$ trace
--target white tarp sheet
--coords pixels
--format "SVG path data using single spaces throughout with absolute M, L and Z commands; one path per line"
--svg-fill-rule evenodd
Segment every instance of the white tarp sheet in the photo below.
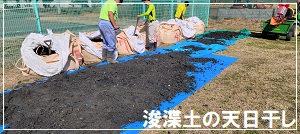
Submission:
M 204 21 L 202 21 L 197 17 L 193 16 L 195 17 L 190 17 L 185 20 L 187 20 L 197 25 L 205 24 L 202 22 Z
M 92 41 L 90 40 L 98 37 L 101 37 L 100 31 L 99 30 L 89 35 L 84 33 L 79 32 L 79 39 L 82 43 L 82 47 L 88 52 L 93 55 L 99 58 L 100 59 L 102 59 L 102 50 L 93 45 Z
M 178 19 L 171 19 L 166 22 L 162 22 L 159 24 L 173 24 L 178 25 L 181 29 L 181 31 L 184 37 L 189 38 L 193 37 L 196 33 L 196 29 L 193 26 L 193 25 L 185 21 Z

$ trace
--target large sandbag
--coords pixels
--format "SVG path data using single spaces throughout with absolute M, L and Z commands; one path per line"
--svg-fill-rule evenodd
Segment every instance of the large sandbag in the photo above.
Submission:
M 134 53 L 142 53 L 146 50 L 145 49 L 144 39 L 141 34 L 137 29 L 136 32 L 134 32 L 135 28 L 134 26 L 129 26 L 129 27 L 123 30 L 123 31 L 125 34 L 128 40 L 127 40 Z
M 205 30 L 205 24 L 203 23 L 199 25 L 194 25 L 194 27 L 196 30 L 196 34 L 203 34 Z
M 25 64 L 21 57 L 17 62 L 16 61 L 15 67 L 22 71 L 22 73 L 24 76 L 35 75 L 39 75 L 35 72 Z M 37 56 L 46 63 L 48 64 L 56 62 L 59 62 L 59 56 L 56 52 L 55 54 L 53 54 L 46 56 Z
M 22 44 L 21 51 L 21 53 L 24 64 L 38 74 L 44 76 L 52 76 L 59 73 L 63 70 L 65 66 L 68 61 L 68 59 L 70 52 L 69 50 L 70 36 L 69 34 L 65 34 L 64 36 L 54 36 L 50 35 L 46 36 L 40 34 L 32 33 L 26 37 Z M 51 45 L 52 49 L 50 50 L 54 50 L 59 56 L 59 60 L 57 62 L 49 63 L 49 64 L 41 59 L 39 55 L 38 55 L 32 50 L 34 49 L 40 45 L 47 47 L 45 43 L 46 40 L 50 40 L 53 44 Z
M 77 69 L 83 64 L 83 60 L 85 60 L 83 58 L 81 46 L 81 43 L 78 37 L 72 37 L 69 47 L 70 53 L 67 64 L 66 65 L 64 69 L 64 71 L 68 70 L 72 70 Z
M 90 63 L 101 62 L 101 59 L 94 55 L 93 55 L 85 50 L 84 48 L 82 51 L 84 62 L 85 63 Z M 102 50 L 102 48 L 103 42 L 92 42 L 93 45 L 100 50 Z
M 130 55 L 135 53 L 129 41 L 129 40 L 123 30 L 121 33 L 117 35 L 117 44 L 118 54 L 123 55 Z
M 194 28 L 193 24 L 189 23 L 186 21 L 179 19 L 171 19 L 167 22 L 170 23 L 175 23 L 180 27 L 181 35 L 184 39 L 194 38 L 193 37 L 195 36 L 196 32 L 195 28 Z
M 99 58 L 100 59 L 102 59 L 102 45 L 101 48 L 94 45 L 92 40 L 94 39 L 101 38 L 101 35 L 99 29 L 98 31 L 90 32 L 84 32 L 86 33 L 79 32 L 79 38 L 82 44 L 82 48 L 87 52 Z
M 69 50 L 69 55 L 68 60 L 63 70 L 63 71 L 74 70 L 78 69 L 83 63 L 83 58 L 82 54 L 81 43 L 78 37 L 76 37 L 76 35 L 71 32 L 72 31 L 67 30 L 63 33 L 59 34 L 55 33 L 53 33 L 51 29 L 47 29 L 49 35 L 60 37 L 65 35 L 68 34 L 70 35 Z M 43 60 L 48 63 L 50 61 L 47 61 L 48 59 L 49 58 Z
M 100 59 L 102 59 L 102 47 L 103 43 L 93 41 L 96 40 L 100 40 L 102 39 L 100 31 L 99 30 L 97 31 L 91 32 L 87 32 L 83 33 L 79 32 L 79 38 L 82 43 L 82 47 L 85 51 L 84 53 L 86 60 L 85 58 L 85 62 L 97 62 L 100 61 L 93 56 L 95 56 L 99 58 Z M 116 60 L 118 56 L 117 48 L 114 53 L 114 57 L 112 57 Z M 90 54 L 92 55 L 89 55 Z
M 205 30 L 205 26 L 204 22 L 199 19 L 199 18 L 194 16 L 194 17 L 187 18 L 186 21 L 187 21 L 193 25 L 193 26 L 196 30 L 196 34 L 203 34 Z
M 158 44 L 162 43 L 167 44 L 173 44 L 177 42 L 178 42 L 183 39 L 181 35 L 180 27 L 176 24 L 161 23 L 157 28 L 157 32 Z

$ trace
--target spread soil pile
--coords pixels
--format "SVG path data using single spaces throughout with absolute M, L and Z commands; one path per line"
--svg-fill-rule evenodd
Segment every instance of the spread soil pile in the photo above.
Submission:
M 189 45 L 190 46 L 185 46 L 182 48 L 187 49 L 191 49 L 193 51 L 205 50 L 206 49 L 202 47 Z
M 196 39 L 198 43 L 199 42 L 207 45 L 216 44 L 224 45 L 224 39 L 227 40 L 229 40 L 233 38 L 237 38 L 241 35 L 246 35 L 240 32 L 224 31 L 215 31 L 217 32 L 212 32 L 205 34 L 200 38 Z
M 146 121 L 143 117 L 145 110 L 149 111 L 154 109 L 154 107 L 159 106 L 161 101 L 170 101 L 178 92 L 190 92 L 194 82 L 193 77 L 187 76 L 186 71 L 195 71 L 195 66 L 189 62 L 200 62 L 204 63 L 208 62 L 217 63 L 216 59 L 206 58 L 194 58 L 188 57 L 189 52 L 171 52 L 167 54 L 158 54 L 150 56 L 137 56 L 132 60 L 118 64 L 110 64 L 103 66 L 92 65 L 76 73 L 68 75 L 64 73 L 49 78 L 46 82 L 23 87 L 21 90 L 13 91 L 5 95 L 5 123 L 10 125 L 6 128 L 17 129 L 87 129 L 119 129 L 124 125 L 138 121 Z M 109 133 L 117 133 L 118 132 L 107 132 Z M 35 133 L 42 133 L 40 131 Z
M 237 37 L 243 33 L 238 32 L 224 31 L 217 31 L 215 32 L 211 32 L 207 34 L 205 34 L 204 33 L 203 38 L 209 38 L 220 39 L 224 39 L 228 40 L 234 38 L 239 38 Z
M 199 42 L 203 44 L 209 45 L 214 44 L 224 44 L 222 43 L 223 41 L 222 40 L 214 39 L 206 39 L 200 38 L 196 40 L 198 41 L 196 42 Z

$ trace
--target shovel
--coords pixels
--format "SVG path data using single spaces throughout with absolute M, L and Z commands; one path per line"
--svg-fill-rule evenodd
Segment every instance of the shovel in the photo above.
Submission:
M 139 36 L 136 34 L 136 30 L 138 23 L 139 17 L 137 17 L 137 19 L 135 27 L 133 36 Z
M 52 40 L 46 40 L 43 42 L 47 45 L 49 50 L 47 51 L 49 51 L 49 55 L 51 55 L 52 44 Z M 48 41 L 49 43 L 50 44 L 47 43 Z

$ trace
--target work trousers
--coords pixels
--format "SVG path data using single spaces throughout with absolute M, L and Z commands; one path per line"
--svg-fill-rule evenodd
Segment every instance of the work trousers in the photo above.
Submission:
M 141 31 L 145 31 L 146 33 L 146 47 L 149 47 L 149 44 L 154 44 L 152 43 L 156 42 L 156 36 L 155 38 L 156 29 L 159 24 L 160 23 L 156 20 L 151 22 L 146 22 L 145 25 Z
M 111 23 L 110 21 L 102 20 L 101 19 L 98 23 L 98 25 L 100 32 L 101 35 L 103 40 L 103 49 L 105 49 L 109 51 L 115 51 L 116 49 L 116 37 L 115 33 L 114 28 Z

